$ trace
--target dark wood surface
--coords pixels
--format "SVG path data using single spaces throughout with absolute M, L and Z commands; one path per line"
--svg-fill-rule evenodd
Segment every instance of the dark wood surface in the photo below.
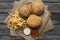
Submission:
M 48 4 L 48 8 L 49 10 L 52 14 L 51 18 L 55 26 L 55 28 L 54 29 L 49 31 L 45 33 L 44 38 L 45 36 L 45 40 L 60 40 L 60 0 L 43 0 L 43 1 L 47 6 Z M 14 37 L 9 35 L 9 30 L 4 22 L 3 22 L 5 18 L 9 15 L 8 12 L 11 8 L 12 10 L 13 4 L 13 2 L 16 1 L 16 0 L 0 0 L 0 40 L 23 40 L 22 37 Z M 17 0 L 18 1 L 20 0 Z

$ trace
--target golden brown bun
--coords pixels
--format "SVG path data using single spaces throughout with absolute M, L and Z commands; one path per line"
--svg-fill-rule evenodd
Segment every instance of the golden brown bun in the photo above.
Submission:
M 42 23 L 41 17 L 40 17 L 36 15 L 33 14 L 29 16 L 27 20 L 28 25 L 32 28 L 36 28 L 40 26 Z
M 44 11 L 44 4 L 41 2 L 32 2 L 31 9 L 32 9 L 32 13 L 34 13 L 38 15 L 42 14 Z
M 28 5 L 23 5 L 20 9 L 19 11 L 21 16 L 24 17 L 28 17 L 30 14 L 30 9 Z

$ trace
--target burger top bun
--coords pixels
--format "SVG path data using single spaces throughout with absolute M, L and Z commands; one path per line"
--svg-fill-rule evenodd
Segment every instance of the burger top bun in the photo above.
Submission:
M 31 6 L 32 12 L 33 13 L 39 15 L 41 15 L 44 11 L 44 6 L 43 2 L 32 2 Z
M 40 17 L 36 15 L 33 14 L 29 16 L 27 20 L 28 25 L 32 28 L 36 28 L 40 26 L 42 24 L 42 20 L 41 17 Z
M 28 17 L 30 14 L 30 9 L 29 5 L 22 5 L 22 6 L 19 10 L 21 16 L 24 17 Z

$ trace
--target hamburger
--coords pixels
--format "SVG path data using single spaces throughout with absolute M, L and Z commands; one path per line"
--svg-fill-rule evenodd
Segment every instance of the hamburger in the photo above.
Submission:
M 34 14 L 33 14 L 29 16 L 27 20 L 27 24 L 32 28 L 37 28 L 42 24 L 42 20 L 41 17 L 38 16 Z
M 39 15 L 43 14 L 44 10 L 44 6 L 43 2 L 32 2 L 31 6 L 32 12 L 33 13 L 37 15 Z
M 29 16 L 30 14 L 30 9 L 29 5 L 21 5 L 23 6 L 19 9 L 20 15 L 21 17 L 25 17 L 25 18 Z

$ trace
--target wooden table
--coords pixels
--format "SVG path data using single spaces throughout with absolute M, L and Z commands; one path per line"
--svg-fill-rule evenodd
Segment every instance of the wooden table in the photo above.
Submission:
M 55 26 L 55 28 L 54 29 L 47 32 L 46 31 L 44 38 L 45 36 L 45 40 L 60 40 L 60 18 L 59 20 L 60 16 L 60 0 L 43 0 L 46 5 L 48 5 L 48 8 L 51 13 L 52 13 L 52 17 L 51 17 Z M 13 2 L 14 1 L 16 0 L 0 0 L 0 40 L 22 40 L 22 38 L 20 37 L 14 37 L 9 35 L 9 29 L 7 28 L 5 23 L 3 22 L 4 20 L 8 15 L 8 12 L 11 8 L 12 10 Z

